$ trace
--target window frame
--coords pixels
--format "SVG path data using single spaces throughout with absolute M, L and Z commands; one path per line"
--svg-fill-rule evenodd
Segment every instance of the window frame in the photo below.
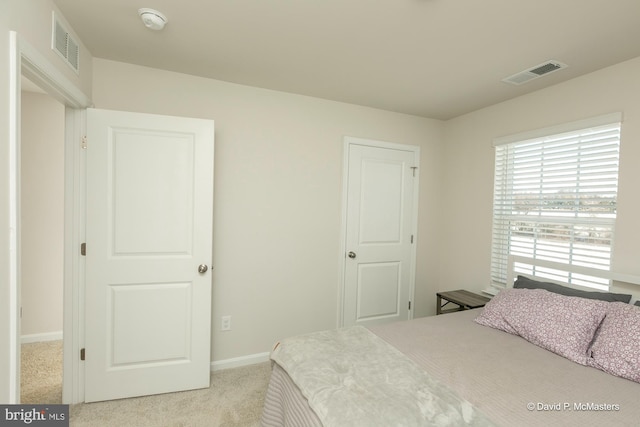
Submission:
M 527 223 L 536 224 L 537 229 L 546 223 L 564 224 L 572 230 L 587 223 L 591 228 L 601 224 L 610 236 L 608 246 L 603 253 L 602 264 L 594 266 L 605 271 L 611 271 L 616 219 L 622 120 L 622 113 L 613 113 L 587 119 L 497 138 L 492 142 L 495 150 L 491 256 L 490 276 L 492 285 L 496 287 L 506 287 L 509 255 L 523 256 L 513 251 L 514 221 L 519 215 L 514 212 L 518 192 L 514 189 L 516 185 L 508 180 L 513 178 L 516 171 L 514 165 L 502 163 L 506 158 L 505 150 L 522 150 L 533 143 L 544 147 L 546 139 L 554 140 L 564 134 L 574 133 L 579 141 L 578 135 L 590 129 L 617 125 L 617 152 L 614 181 L 615 191 L 607 190 L 606 194 L 613 197 L 613 203 L 607 218 L 594 219 L 578 214 L 579 208 L 575 209 L 576 213 L 572 216 L 565 213 L 565 218 L 547 212 L 548 217 L 539 212 L 544 212 L 543 204 L 549 203 L 545 196 L 540 196 L 536 208 L 539 215 L 525 218 Z M 585 287 L 607 290 L 611 284 L 610 280 L 595 279 L 584 275 L 561 272 L 557 270 L 533 267 L 516 266 L 517 273 L 533 275 Z M 572 234 L 566 240 L 568 244 L 566 262 L 553 254 L 545 254 L 534 245 L 549 240 L 541 239 L 532 231 L 529 239 L 531 244 L 531 258 L 566 263 L 567 265 L 592 266 L 573 259 L 574 246 L 580 239 Z M 540 187 L 544 186 L 546 179 L 541 171 L 540 179 L 535 178 L 533 182 Z M 560 235 L 560 231 L 551 231 L 551 236 L 557 239 Z M 544 158 L 545 148 L 539 148 L 540 159 Z M 579 181 L 576 174 L 576 195 Z M 598 198 L 603 194 L 596 192 L 594 197 Z M 576 159 L 584 158 L 577 154 Z

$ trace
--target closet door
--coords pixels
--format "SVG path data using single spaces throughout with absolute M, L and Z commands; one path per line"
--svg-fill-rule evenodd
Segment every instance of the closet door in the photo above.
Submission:
M 410 318 L 410 303 L 412 296 L 415 271 L 414 219 L 416 215 L 417 176 L 416 172 L 419 155 L 418 147 L 399 146 L 352 138 L 346 138 L 348 157 L 346 212 L 343 326 L 377 324 Z

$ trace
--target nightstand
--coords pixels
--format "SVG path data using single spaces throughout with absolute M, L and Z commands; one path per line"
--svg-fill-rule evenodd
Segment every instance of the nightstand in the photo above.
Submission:
M 453 290 L 455 291 L 437 292 L 437 315 L 446 313 L 478 308 L 484 306 L 491 299 L 465 290 Z M 442 310 L 445 305 L 452 303 L 457 305 L 460 307 L 444 310 Z M 442 300 L 446 300 L 444 304 L 442 304 Z

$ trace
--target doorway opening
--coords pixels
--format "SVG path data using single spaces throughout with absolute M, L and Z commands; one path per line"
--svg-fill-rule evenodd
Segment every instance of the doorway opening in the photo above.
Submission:
M 20 197 L 20 288 L 21 314 L 20 331 L 21 354 L 20 403 L 41 404 L 62 404 L 63 331 L 64 201 L 64 162 L 65 106 L 28 79 L 22 77 L 21 92 Z
M 82 341 L 81 282 L 82 266 L 76 251 L 83 236 L 83 218 L 81 208 L 83 189 L 79 177 L 83 176 L 80 142 L 84 129 L 84 109 L 92 104 L 90 99 L 73 83 L 16 32 L 10 31 L 9 79 L 9 189 L 8 194 L 10 239 L 9 244 L 9 338 L 8 342 L 9 362 L 8 404 L 20 403 L 21 357 L 21 317 L 22 272 L 25 267 L 38 268 L 37 262 L 22 258 L 21 211 L 21 147 L 21 96 L 22 77 L 26 77 L 64 106 L 64 206 L 63 249 L 63 328 L 64 333 L 63 352 L 63 403 L 78 403 L 83 399 L 82 378 L 79 357 Z

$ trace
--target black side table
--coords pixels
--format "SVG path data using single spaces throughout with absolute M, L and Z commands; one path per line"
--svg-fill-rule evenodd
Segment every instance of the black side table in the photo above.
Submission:
M 437 292 L 437 315 L 446 313 L 478 308 L 484 306 L 491 299 L 465 290 L 453 290 L 455 291 Z M 443 307 L 450 303 L 460 306 L 458 308 L 454 308 L 443 310 Z M 446 300 L 444 304 L 442 304 L 442 300 Z

